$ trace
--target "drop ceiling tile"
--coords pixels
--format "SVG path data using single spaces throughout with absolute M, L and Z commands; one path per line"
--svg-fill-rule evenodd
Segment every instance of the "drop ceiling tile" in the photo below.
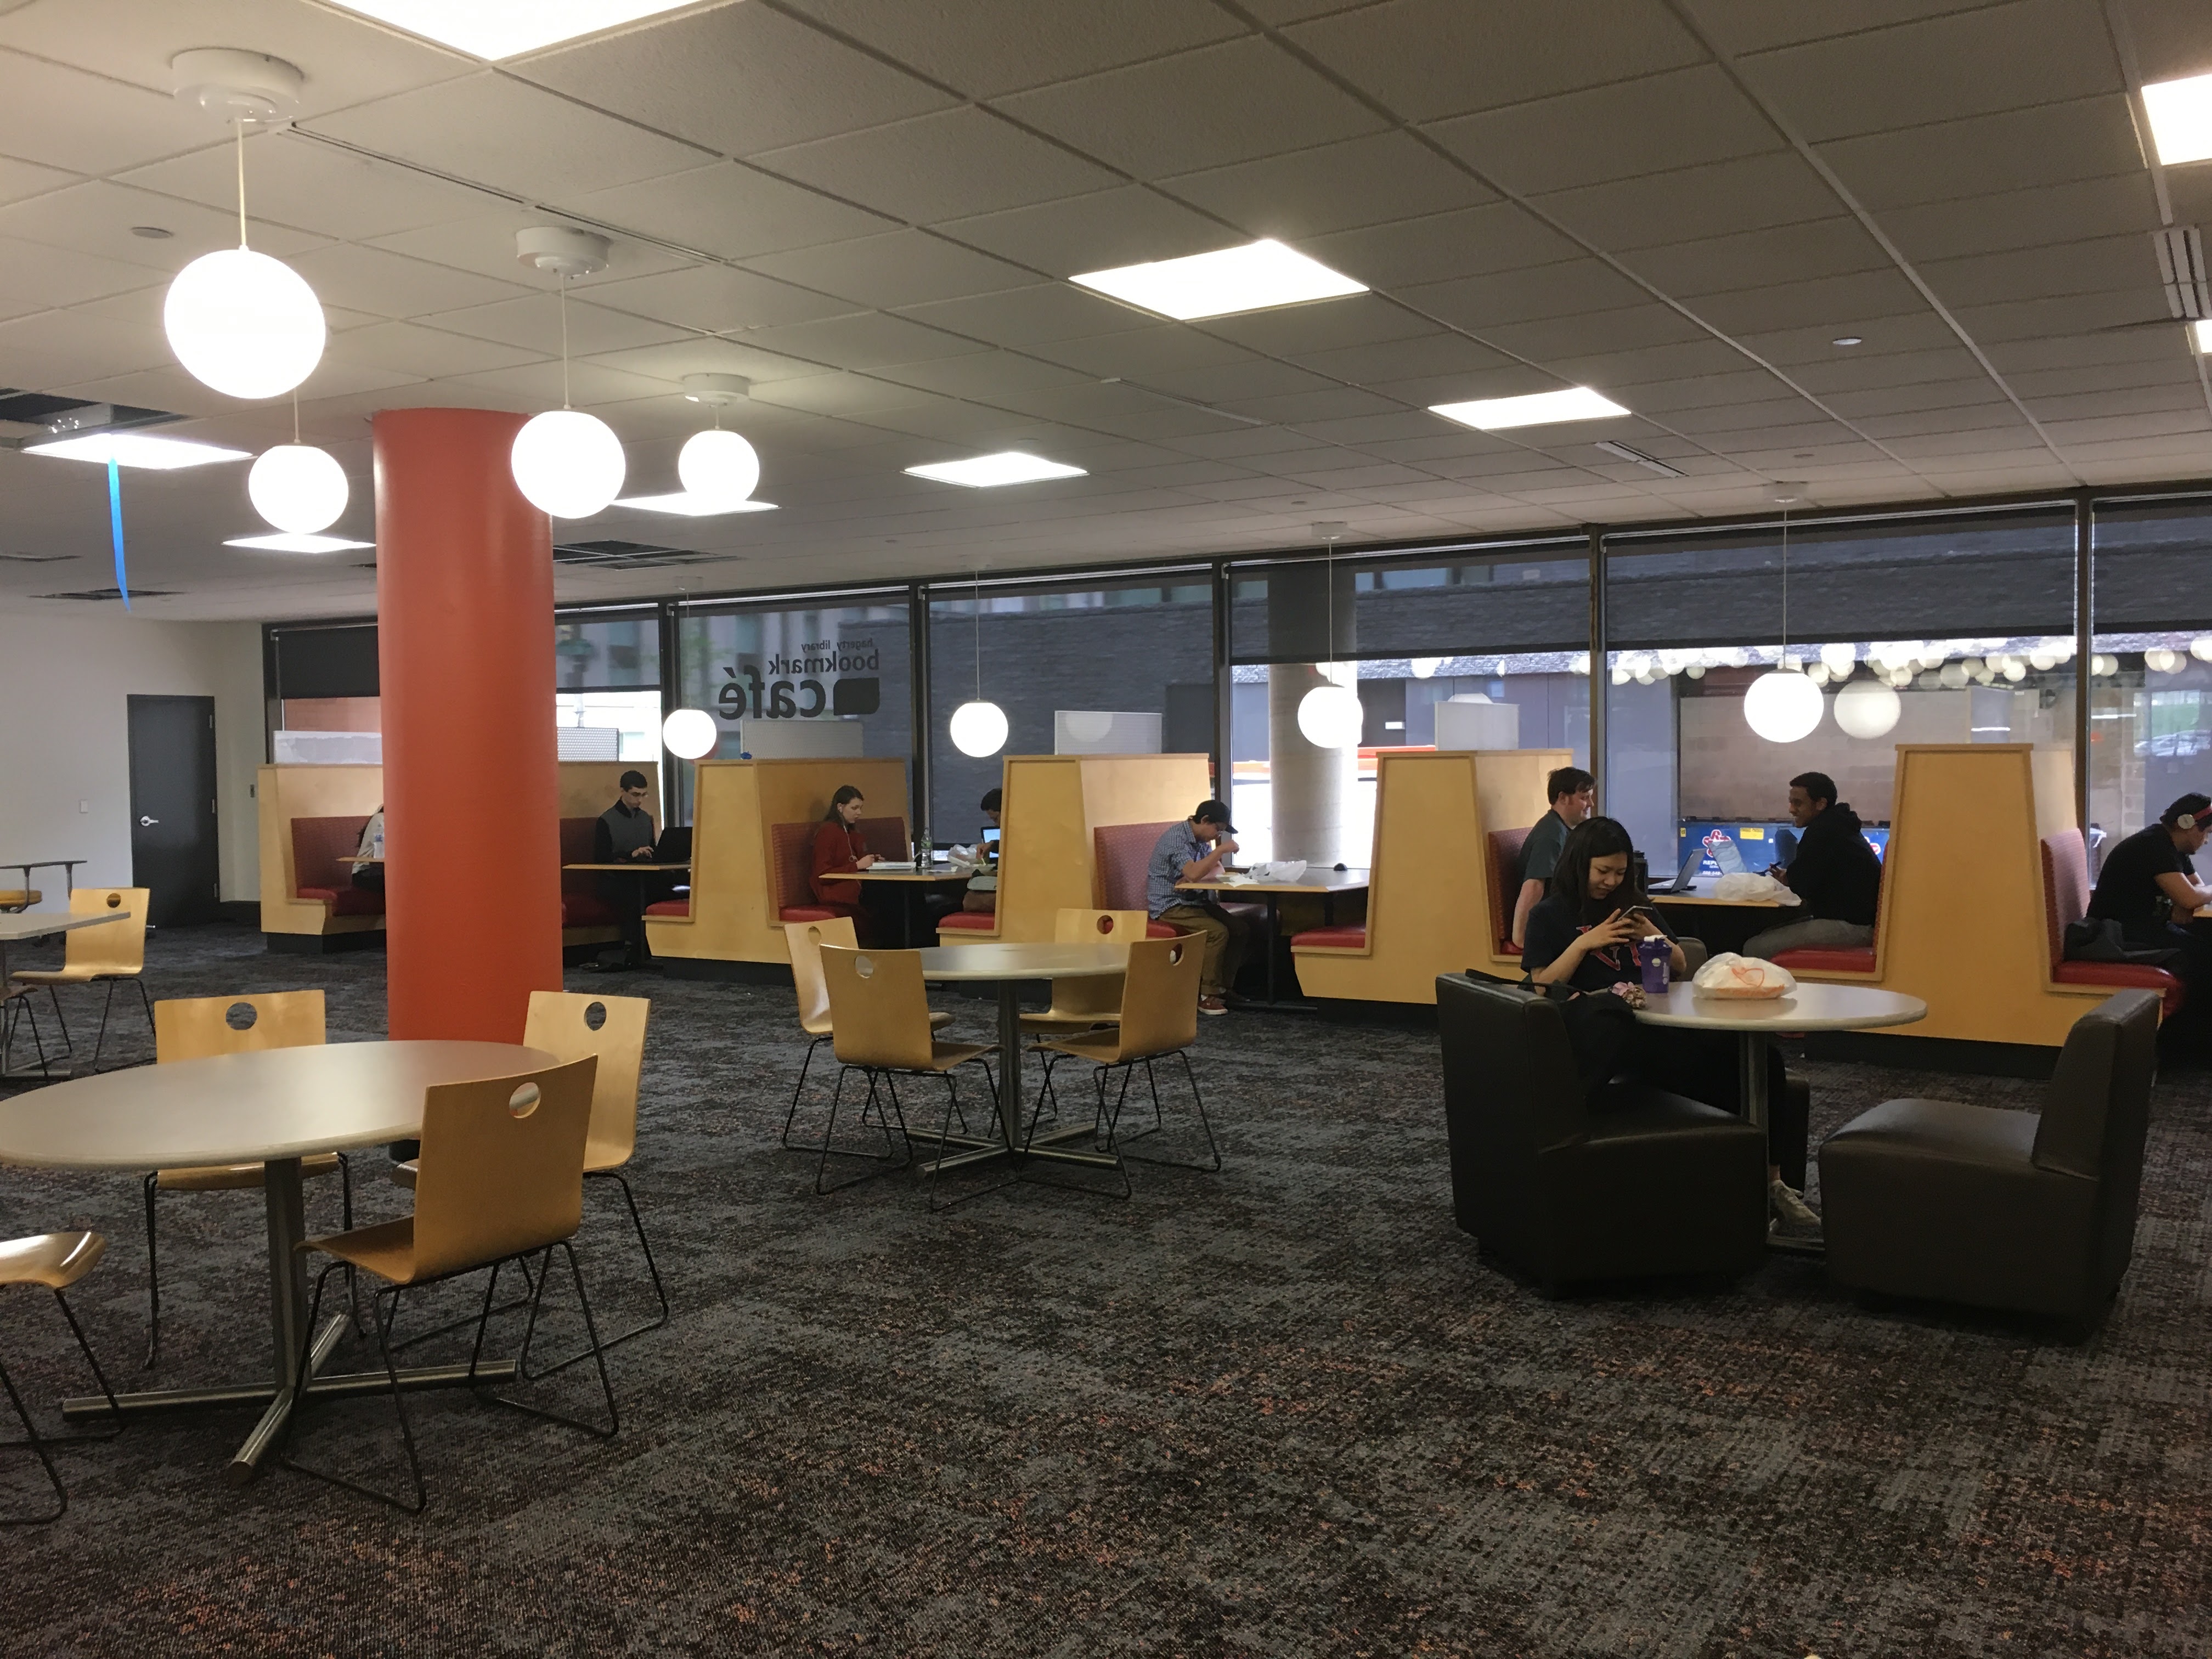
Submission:
M 2132 287 L 2144 295 L 2154 315 L 2164 311 L 2160 270 L 2150 236 L 2132 234 L 2084 240 L 1924 264 L 1919 267 L 1922 276 L 1948 306 L 1984 305 L 2092 293 Z
M 2212 420 L 2201 399 L 2193 410 L 2142 412 L 2078 419 L 2046 421 L 2042 423 L 2051 442 L 2067 453 L 2086 446 L 2186 435 L 2212 446 Z
M 2048 459 L 2047 453 L 2026 422 L 2018 422 L 1984 429 L 1953 430 L 1884 440 L 1884 447 L 1903 459 L 1909 461 L 1957 456 L 1985 456 L 2034 451 L 2039 460 Z
M 1795 396 L 1783 380 L 1764 370 L 1752 368 L 1739 356 L 1737 368 L 1729 371 L 1648 381 L 1608 381 L 1607 396 L 1654 420 L 1670 424 L 1675 413 L 1732 404 L 1749 404 L 1784 394 Z
M 1838 216 L 1756 231 L 1643 249 L 1621 258 L 1621 263 L 1644 280 L 1680 301 L 1698 296 L 1892 268 L 1893 262 L 1854 217 Z
M 860 374 L 840 373 L 775 381 L 760 388 L 756 400 L 769 405 L 845 417 L 864 416 L 896 409 L 919 407 L 939 401 L 936 395 L 924 390 Z
M 20 240 L 0 233 L 0 303 L 13 315 L 157 286 L 166 292 L 167 279 L 164 273 L 63 248 Z M 0 376 L 10 376 L 13 370 L 0 366 Z M 0 216 L 0 231 L 5 231 L 4 216 Z
M 1583 319 L 1595 325 L 1580 346 L 1571 341 L 1542 360 L 1547 369 L 1571 383 L 1589 385 L 1609 394 L 1611 387 L 1636 386 L 1657 381 L 1687 381 L 1710 375 L 1734 374 L 1757 366 L 1742 352 L 1701 331 L 1688 337 L 1655 344 L 1604 348 L 1605 319 Z M 1644 313 L 1628 313 L 1630 323 Z M 1599 349 L 1594 350 L 1587 342 L 1594 338 Z
M 431 379 L 513 367 L 539 360 L 543 355 L 442 329 L 389 320 L 333 337 L 326 349 L 325 361 L 381 370 L 416 379 Z
M 610 190 L 562 198 L 563 210 L 601 224 L 619 227 L 720 258 L 742 258 L 856 238 L 896 228 L 884 217 L 740 163 L 723 162 Z
M 1516 194 L 1534 195 L 1779 150 L 1785 142 L 1759 109 L 1717 65 L 1703 64 L 1430 125 L 1425 132 L 1490 178 Z
M 442 377 L 442 386 L 474 388 L 517 408 L 551 409 L 571 398 L 577 406 L 592 410 L 622 430 L 621 404 L 638 399 L 670 398 L 676 394 L 672 386 L 587 362 L 571 362 L 564 382 L 562 366 L 556 362 L 542 362 L 512 368 Z
M 1822 394 L 1822 404 L 1838 415 L 1864 423 L 1867 419 L 1920 411 L 1952 410 L 1988 406 L 2011 409 L 1999 384 L 1976 369 L 1970 361 L 1962 366 L 1967 372 L 1956 378 L 1929 380 L 1907 385 L 1892 385 L 1860 390 L 1827 392 Z
M 283 226 L 315 237 L 358 240 L 469 217 L 500 203 L 483 193 L 402 167 L 315 142 L 295 131 L 283 130 L 248 142 L 247 200 L 256 228 Z M 119 182 L 195 204 L 234 222 L 237 185 L 235 157 L 231 146 L 218 144 L 123 174 Z
M 2083 336 L 1983 341 L 1984 351 L 2001 374 L 2008 375 L 2025 371 L 2113 366 L 2131 363 L 2189 362 L 2192 354 L 2185 329 L 2177 323 L 2157 323 L 2145 327 L 2124 327 Z
M 921 323 L 1004 346 L 1024 346 L 1093 336 L 1125 328 L 1133 319 L 1131 309 L 1064 283 L 1053 282 L 999 293 L 898 308 L 898 314 Z
M 1817 326 L 1749 333 L 1736 337 L 1741 344 L 1767 362 L 1787 368 L 1803 363 L 1825 363 L 1837 361 L 1839 350 L 1892 353 L 1958 348 L 1960 338 L 1936 313 L 1923 305 L 1914 312 L 1891 317 L 1854 320 L 1848 333 L 1861 337 L 1865 343 L 1860 348 L 1838 348 L 1832 343 L 1839 331 L 1833 326 Z
M 1613 253 L 1832 217 L 1840 204 L 1812 168 L 1793 153 L 1777 153 L 1550 194 L 1535 199 L 1534 206 L 1594 246 Z
M 1139 179 L 1155 179 L 1217 167 L 1382 130 L 1382 119 L 1264 39 L 1249 38 L 1001 100 L 1006 112 Z
M 522 282 L 500 280 L 407 258 L 379 248 L 327 243 L 288 261 L 322 296 L 337 304 L 385 318 L 413 318 L 520 296 L 530 291 Z
M 841 368 L 863 370 L 891 364 L 917 362 L 988 349 L 977 343 L 888 314 L 862 313 L 749 331 L 743 342 L 770 350 Z
M 1095 384 L 1096 377 L 1032 357 L 1006 351 L 988 351 L 902 365 L 878 371 L 887 379 L 945 395 L 989 404 L 1001 402 L 1005 395 L 1018 391 Z
M 751 161 L 775 173 L 914 224 L 967 217 L 1107 189 L 1121 182 L 1116 175 L 985 110 L 968 106 L 793 147 L 754 153 Z
M 1510 358 L 1464 335 L 1440 332 L 1393 341 L 1350 346 L 1328 350 L 1290 353 L 1292 362 L 1333 380 L 1370 386 L 1419 376 L 1453 374 L 1473 374 L 1515 367 Z
M 507 344 L 539 357 L 557 359 L 562 348 L 562 325 L 558 296 L 547 293 L 426 315 L 419 320 L 432 328 Z M 568 306 L 568 337 L 571 355 L 578 358 L 659 343 L 685 336 L 682 329 L 572 296 Z
M 1118 377 L 1149 382 L 1164 374 L 1210 366 L 1254 361 L 1254 354 L 1239 345 L 1191 327 L 1173 325 L 1156 325 L 1079 339 L 1041 343 L 1032 348 L 1037 356 L 1105 378 Z
M 703 336 L 686 335 L 660 343 L 591 354 L 592 361 L 623 371 L 668 381 L 679 381 L 685 374 L 708 373 L 738 374 L 758 384 L 781 380 L 816 376 L 823 372 L 820 366 L 765 351 L 738 341 Z
M 127 265 L 141 266 L 162 281 L 202 254 L 238 246 L 239 228 L 234 206 L 227 213 L 109 181 L 91 180 L 0 209 L 0 234 Z M 285 259 L 320 244 L 320 239 L 276 227 L 258 224 L 251 233 L 253 246 Z M 131 234 L 132 226 L 154 225 L 173 232 L 169 239 L 146 239 Z
M 166 94 L 0 49 L 0 107 L 8 110 L 7 148 L 23 161 L 84 173 L 109 174 L 204 146 L 226 134 L 224 124 Z
M 2069 334 L 2093 334 L 2160 318 L 2165 308 L 2162 296 L 2154 287 L 2148 291 L 2141 287 L 2106 293 L 2069 295 L 2040 300 L 1958 307 L 1954 313 L 1972 338 L 1983 344 Z
M 2124 397 L 2137 395 L 2202 397 L 2200 380 L 2195 363 L 2185 350 L 2177 350 L 2168 356 L 2148 362 L 2101 362 L 2091 366 L 2010 371 L 2006 382 L 2038 412 L 2054 404 L 2064 405 L 2076 397 Z
M 1425 335 L 1435 331 L 1435 322 L 1376 295 L 1360 295 L 1207 320 L 1203 331 L 1264 354 L 1287 356 L 1346 346 L 1373 343 Z
M 0 324 L 0 363 L 5 363 L 5 383 L 32 390 L 44 390 L 139 370 L 174 365 L 161 323 L 162 291 L 148 286 L 133 292 L 60 310 L 48 310 Z
M 2142 173 L 2142 156 L 2124 99 L 2102 95 L 1966 118 L 1945 118 L 1934 125 L 1822 144 L 1819 153 L 1864 207 L 1876 212 L 1925 204 L 1966 201 L 2002 192 Z
M 588 291 L 594 301 L 609 307 L 659 322 L 707 332 L 724 333 L 813 321 L 854 313 L 854 304 L 746 270 L 717 264 L 692 266 L 634 278 L 593 280 Z
M 869 307 L 906 307 L 1025 287 L 1036 282 L 1036 273 L 965 248 L 945 238 L 919 230 L 902 231 L 748 259 L 748 266 L 763 275 Z
M 1299 242 L 1339 232 L 1457 210 L 1496 200 L 1496 192 L 1404 132 L 1386 132 L 1165 179 L 1162 188 L 1227 221 L 1245 234 Z
M 2212 433 L 2197 432 L 2136 437 L 2117 441 L 2067 445 L 2064 453 L 2068 462 L 2102 476 L 2143 479 L 2200 477 L 2212 471 Z
M 1818 394 L 1896 390 L 1930 382 L 1986 379 L 1986 373 L 1971 352 L 1954 343 L 1921 350 L 1875 353 L 1863 349 L 1832 349 L 1826 358 L 1795 362 L 1789 371 L 1793 380 Z
M 1585 255 L 1585 247 L 1516 204 L 1501 203 L 1313 239 L 1301 251 L 1376 289 L 1392 290 L 1420 283 L 1557 262 Z
M 1890 210 L 1881 215 L 1881 228 L 1908 260 L 1918 262 L 2033 248 L 2059 239 L 2081 240 L 2131 234 L 2148 240 L 2160 224 L 2156 200 L 2148 173 L 2139 169 L 2129 174 L 1985 196 L 1969 202 L 1951 202 Z
M 1832 0 L 1700 0 L 1697 15 L 1706 30 L 1724 52 L 1747 54 L 1922 19 L 1934 14 L 1973 10 L 1989 3 L 1989 0 L 1855 0 L 1848 7 L 1835 5 Z
M 307 130 L 533 201 L 549 201 L 696 168 L 713 157 L 697 149 L 526 83 L 507 74 L 486 71 L 302 123 Z
M 1498 325 L 1634 307 L 1649 301 L 1647 291 L 1604 261 L 1587 257 L 1565 262 L 1410 287 L 1398 290 L 1395 297 L 1425 313 L 1460 328 L 1486 335 Z
M 1098 0 L 1074 8 L 1039 7 L 1031 0 L 964 0 L 960 5 L 881 5 L 872 0 L 795 0 L 799 10 L 932 78 L 981 99 L 1076 78 L 1202 46 L 1245 32 L 1229 14 L 1168 0 Z
M 1830 338 L 1859 332 L 1862 320 L 1905 314 L 1925 303 L 1917 289 L 1901 274 L 1893 270 L 1877 270 L 1844 276 L 1704 295 L 1688 303 L 1690 309 L 1717 331 L 1736 337 L 1800 327 L 1827 330 Z
M 1765 395 L 1708 406 L 1676 410 L 1662 415 L 1639 407 L 1638 411 L 1662 422 L 1668 429 L 1705 441 L 1710 434 L 1734 434 L 1771 425 L 1776 430 L 1786 429 L 1817 417 L 1820 411 L 1768 376 Z
M 1213 251 L 1245 240 L 1236 232 L 1146 186 L 1128 186 L 999 213 L 951 221 L 934 228 L 941 234 L 1041 272 L 1062 276 Z M 1125 317 L 1151 315 L 1101 298 Z
M 1741 68 L 1755 90 L 1778 106 L 1804 137 L 1814 143 L 2121 91 L 2118 70 L 2101 9 L 2074 0 L 2014 0 L 2013 3 L 1943 15 L 1742 59 Z
M 1290 38 L 1408 119 L 1425 122 L 1703 62 L 1706 53 L 1663 6 L 1637 0 L 1561 0 L 1540 7 L 1478 7 L 1456 0 L 1390 0 L 1385 3 L 1291 27 Z
M 0 155 L 0 203 L 11 203 L 57 190 L 82 180 L 82 174 L 15 159 L 12 156 Z
M 684 15 L 623 34 L 534 57 L 515 71 L 538 83 L 724 155 L 737 156 L 860 130 L 955 106 L 959 99 L 775 9 L 739 3 Z
M 2032 430 L 2009 402 L 1993 399 L 1954 407 L 1856 416 L 1851 423 L 1867 436 L 1888 445 L 1899 440 L 1962 434 L 2005 433 L 2013 441 L 2032 442 Z
M 1558 359 L 1609 358 L 1655 348 L 1697 345 L 1713 342 L 1710 332 L 1674 309 L 1656 301 L 1571 317 L 1494 325 L 1480 330 L 1480 337 L 1493 347 L 1531 361 L 1555 367 Z

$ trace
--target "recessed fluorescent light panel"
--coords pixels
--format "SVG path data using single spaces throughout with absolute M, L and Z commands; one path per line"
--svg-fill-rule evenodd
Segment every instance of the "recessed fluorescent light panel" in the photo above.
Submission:
M 2212 159 L 2212 73 L 2146 85 L 2142 91 L 2160 162 L 2166 166 Z
M 23 453 L 105 464 L 112 459 L 121 466 L 164 471 L 252 459 L 248 453 L 194 441 L 123 432 L 91 434 L 27 445 Z
M 694 0 L 336 0 L 344 9 L 475 56 L 496 61 L 679 9 Z
M 2197 320 L 2190 325 L 2193 342 L 2197 352 L 2212 356 L 2212 319 Z
M 989 488 L 1041 480 L 1085 476 L 1085 470 L 1018 453 L 1007 452 L 959 461 L 905 468 L 909 475 L 969 488 Z
M 776 510 L 776 504 L 750 499 L 730 506 L 685 492 L 617 499 L 613 506 L 690 517 L 708 517 L 732 514 Z
M 223 545 L 260 550 L 307 554 L 323 554 L 372 548 L 374 544 L 319 534 L 281 532 L 228 539 Z
M 1587 387 L 1506 398 L 1475 400 L 1431 406 L 1432 412 L 1478 429 L 1492 431 L 1541 424 L 1625 416 L 1632 412 Z
M 1153 313 L 1180 320 L 1191 320 L 1304 303 L 1366 292 L 1366 286 L 1329 269 L 1271 239 L 1218 252 L 1074 276 L 1072 282 Z

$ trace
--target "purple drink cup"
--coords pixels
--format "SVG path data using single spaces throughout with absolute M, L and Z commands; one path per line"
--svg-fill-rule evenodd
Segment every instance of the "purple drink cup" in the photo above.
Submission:
M 1671 944 L 1665 937 L 1655 935 L 1638 941 L 1635 948 L 1636 959 L 1640 969 L 1643 988 L 1650 995 L 1664 995 L 1670 983 Z

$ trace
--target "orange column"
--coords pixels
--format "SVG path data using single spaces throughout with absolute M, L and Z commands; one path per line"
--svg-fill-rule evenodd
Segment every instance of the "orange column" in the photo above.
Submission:
M 458 408 L 379 412 L 373 425 L 378 555 L 379 631 L 386 811 L 389 1030 L 392 1038 L 521 1041 L 530 991 L 562 986 L 551 525 L 514 487 L 508 451 L 524 416 Z

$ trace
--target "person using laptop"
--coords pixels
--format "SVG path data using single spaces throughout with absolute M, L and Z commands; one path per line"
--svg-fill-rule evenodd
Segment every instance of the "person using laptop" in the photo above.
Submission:
M 653 866 L 658 855 L 658 836 L 649 805 L 653 786 L 645 774 L 633 769 L 620 774 L 617 799 L 594 822 L 592 863 Z M 624 936 L 626 960 L 634 966 L 646 959 L 643 911 L 647 905 L 673 896 L 676 883 L 672 873 L 657 871 L 635 875 L 605 872 L 597 880 L 600 896 L 618 912 Z
M 976 850 L 980 866 L 963 895 L 961 909 L 972 914 L 995 914 L 1000 841 L 991 835 L 981 836 Z M 1001 830 L 1002 791 L 994 787 L 982 798 L 979 806 L 989 832 Z
M 1754 934 L 1743 948 L 1743 955 L 1766 959 L 1793 948 L 1857 949 L 1873 944 L 1881 873 L 1881 860 L 1865 837 L 1862 821 L 1847 803 L 1836 800 L 1837 786 L 1827 774 L 1808 771 L 1790 781 L 1788 801 L 1791 820 L 1800 835 L 1796 854 L 1786 867 L 1771 867 L 1768 873 L 1789 886 L 1802 902 L 1801 919 Z
M 884 860 L 870 850 L 859 825 L 866 808 L 862 793 L 856 786 L 844 785 L 834 793 L 828 810 L 815 833 L 811 854 L 810 888 L 817 905 L 854 920 L 856 937 L 862 945 L 876 944 L 878 931 L 871 914 L 863 907 L 863 884 L 849 878 Z
M 1546 785 L 1550 808 L 1528 831 L 1522 848 L 1519 890 L 1515 904 L 1510 938 L 1516 947 L 1523 945 L 1528 914 L 1545 896 L 1569 832 L 1589 818 L 1593 811 L 1595 781 L 1590 772 L 1570 765 L 1551 771 Z

